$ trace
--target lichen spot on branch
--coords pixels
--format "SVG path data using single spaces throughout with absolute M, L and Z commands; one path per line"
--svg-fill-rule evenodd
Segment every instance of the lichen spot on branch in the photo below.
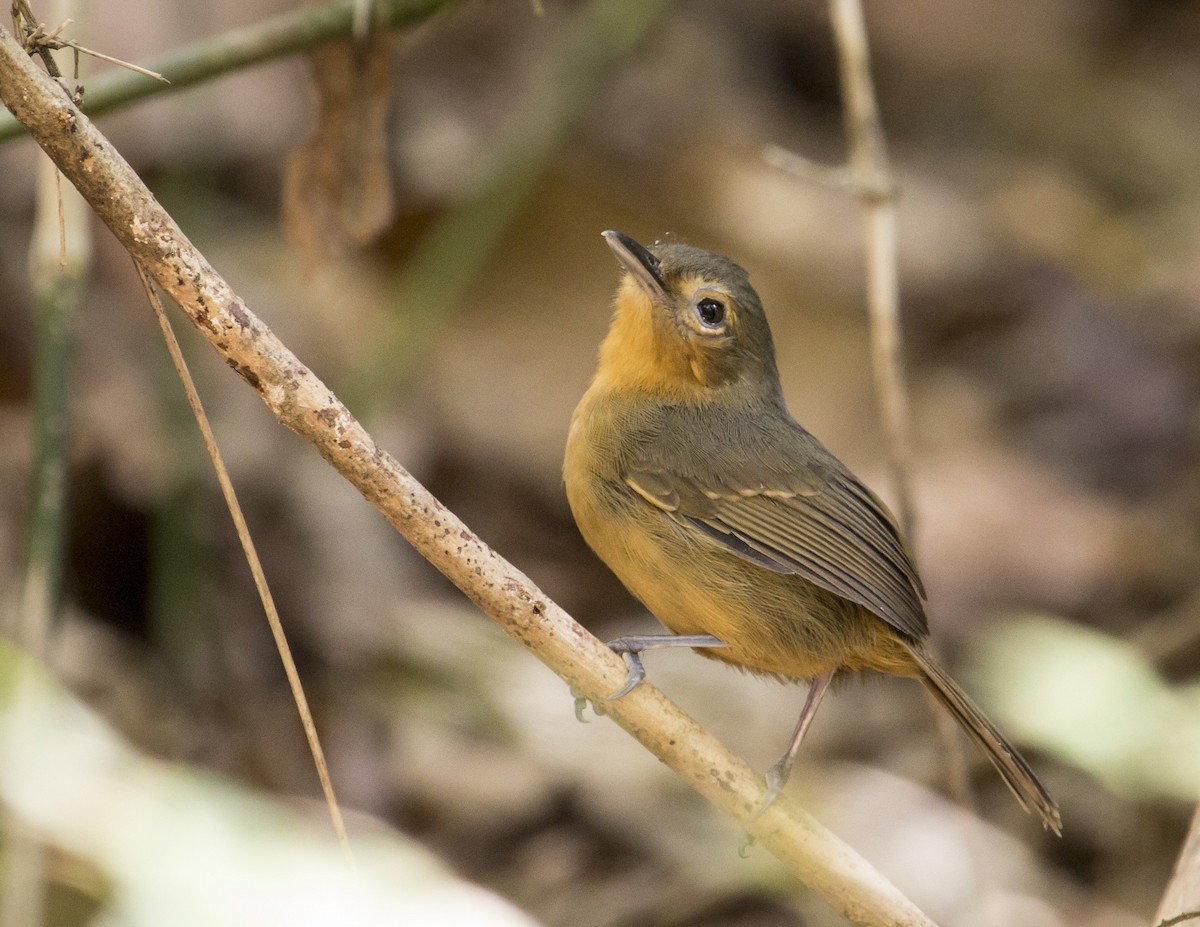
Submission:
M 131 233 L 135 240 L 140 243 L 146 242 L 150 240 L 152 236 L 152 224 L 148 223 L 140 216 L 135 214 L 132 219 L 130 225 Z

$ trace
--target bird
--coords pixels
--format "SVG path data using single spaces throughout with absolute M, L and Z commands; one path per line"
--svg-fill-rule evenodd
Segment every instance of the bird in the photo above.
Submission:
M 994 766 L 1021 806 L 1058 835 L 1063 827 L 1059 807 L 1026 760 L 939 663 L 930 648 L 924 586 L 906 543 L 888 507 L 815 437 L 793 419 L 785 404 L 768 317 L 746 271 L 728 257 L 675 240 L 644 246 L 622 232 L 602 233 L 622 269 L 609 330 L 600 347 L 598 367 L 571 419 L 562 470 L 568 503 L 585 542 L 670 633 L 624 636 L 608 643 L 628 664 L 626 684 L 609 698 L 622 698 L 644 680 L 643 651 L 680 646 L 753 673 L 809 683 L 807 696 L 786 752 L 767 772 L 763 809 L 779 796 L 821 700 L 835 678 L 861 670 L 918 679 Z

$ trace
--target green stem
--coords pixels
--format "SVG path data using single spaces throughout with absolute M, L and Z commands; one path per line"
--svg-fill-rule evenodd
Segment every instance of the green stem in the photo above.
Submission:
M 50 629 L 59 611 L 63 587 L 67 514 L 67 481 L 69 438 L 69 377 L 74 342 L 75 322 L 91 255 L 88 233 L 88 208 L 73 186 L 61 182 L 56 169 L 46 158 L 41 160 L 37 188 L 37 214 L 31 250 L 31 275 L 34 298 L 35 356 L 33 395 L 33 452 L 31 465 L 27 565 L 11 635 L 16 643 L 40 662 L 45 656 Z M 43 922 L 44 855 L 38 835 L 11 809 L 5 809 L 0 826 L 4 841 L 0 874 L 0 927 L 8 927 Z M 28 730 L 37 725 L 26 710 L 26 680 L 21 675 L 13 679 L 15 729 Z
M 330 40 L 350 37 L 355 0 L 340 0 L 336 3 L 303 9 L 180 47 L 152 61 L 139 64 L 164 76 L 171 84 L 161 83 L 138 73 L 122 69 L 110 70 L 88 82 L 83 107 L 84 112 L 95 116 L 149 96 L 175 91 L 248 66 L 267 62 Z M 394 28 L 424 20 L 454 0 L 377 0 L 375 5 L 376 25 L 381 28 Z M 8 112 L 0 112 L 0 143 L 20 136 L 26 131 Z
M 62 594 L 66 524 L 66 493 L 70 414 L 69 393 L 76 318 L 91 257 L 86 206 L 72 186 L 59 182 L 54 166 L 46 162 L 40 166 L 38 210 L 31 260 L 34 296 L 35 356 L 33 392 L 33 455 L 31 467 L 27 573 L 16 633 L 17 642 L 40 657 L 50 622 L 58 610 Z
M 74 321 L 81 290 L 80 280 L 64 277 L 50 282 L 36 297 L 36 346 L 34 397 L 34 458 L 30 490 L 31 504 L 28 547 L 28 561 L 32 571 L 41 571 L 52 613 L 56 611 L 61 595 L 63 559 L 67 466 L 67 448 L 69 437 L 69 372 L 74 336 Z

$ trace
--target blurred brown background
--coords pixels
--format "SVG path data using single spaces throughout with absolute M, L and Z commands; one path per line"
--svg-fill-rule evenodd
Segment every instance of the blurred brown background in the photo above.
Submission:
M 579 540 L 566 506 L 559 469 L 568 418 L 590 375 L 618 273 L 599 231 L 614 227 L 646 241 L 667 233 L 736 257 L 765 298 L 792 413 L 886 498 L 891 496 L 868 365 L 859 206 L 851 196 L 788 177 L 761 162 L 760 146 L 773 141 L 829 164 L 845 158 L 835 52 L 823 2 L 682 0 L 667 9 L 628 56 L 606 63 L 601 19 L 584 3 L 466 0 L 397 38 L 386 145 L 397 211 L 377 244 L 316 267 L 288 244 L 280 220 L 283 162 L 313 129 L 307 64 L 295 57 L 104 116 L 99 123 L 216 267 L 279 336 L 362 415 L 383 445 L 470 525 L 601 638 L 656 627 Z M 929 589 L 930 623 L 950 662 L 980 696 L 1016 684 L 991 672 L 986 647 L 1018 616 L 1039 615 L 1103 633 L 1184 692 L 1200 665 L 1196 395 L 1200 389 L 1200 4 L 1179 0 L 916 1 L 866 4 L 876 85 L 901 194 L 901 300 L 917 435 L 918 558 Z M 608 721 L 577 725 L 567 689 L 463 599 L 187 332 L 181 332 L 295 648 L 344 803 L 382 817 L 551 926 L 735 927 L 839 923 L 760 850 L 739 858 L 737 833 Z M 67 604 L 51 650 L 55 671 L 146 752 L 206 766 L 271 792 L 316 797 L 316 781 L 253 588 L 179 388 L 127 257 L 100 227 L 75 358 Z M 1151 917 L 1181 842 L 1193 802 L 1132 777 L 1119 789 L 1106 771 L 1032 742 L 1029 755 L 1064 808 L 1065 838 L 1043 836 L 984 764 L 969 756 L 985 833 L 982 874 L 963 849 L 969 831 L 944 797 L 946 764 L 919 688 L 893 679 L 843 687 L 821 710 L 790 790 L 945 924 L 1134 925 Z M 16 590 L 23 564 L 33 351 L 27 258 L 35 148 L 24 139 L 0 149 L 0 589 Z M 686 652 L 648 657 L 650 678 L 759 769 L 777 758 L 804 692 L 740 675 Z M 132 61 L 288 9 L 276 3 L 95 3 L 87 9 L 80 41 Z M 1020 742 L 1023 720 L 999 715 Z

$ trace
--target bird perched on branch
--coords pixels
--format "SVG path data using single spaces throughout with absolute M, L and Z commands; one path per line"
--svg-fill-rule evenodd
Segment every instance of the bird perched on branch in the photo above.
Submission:
M 743 269 L 728 258 L 677 242 L 645 247 L 618 231 L 603 235 L 624 270 L 597 371 L 571 422 L 563 470 L 571 510 L 586 541 L 631 591 L 673 634 L 622 637 L 609 645 L 626 656 L 630 677 L 614 699 L 630 692 L 644 677 L 640 653 L 649 648 L 683 646 L 753 672 L 812 682 L 788 750 L 767 773 L 767 805 L 779 795 L 824 692 L 836 675 L 860 669 L 918 678 L 994 765 L 1021 805 L 1057 833 L 1062 832 L 1059 808 L 1025 760 L 928 651 L 923 582 L 887 507 L 787 412 L 776 365 L 774 344 L 762 304 Z

